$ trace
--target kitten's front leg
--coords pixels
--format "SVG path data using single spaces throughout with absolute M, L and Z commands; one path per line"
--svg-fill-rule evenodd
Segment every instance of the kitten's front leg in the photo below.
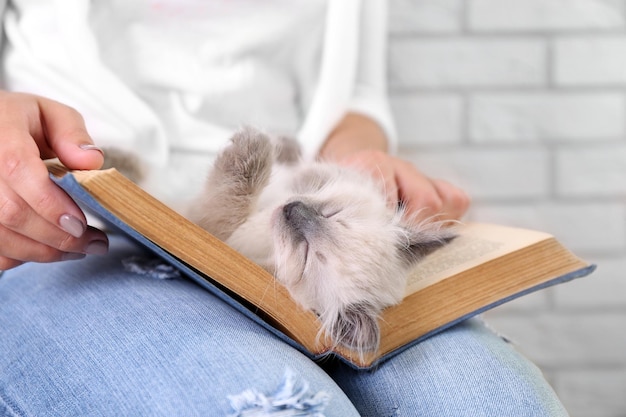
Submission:
M 222 240 L 226 240 L 238 226 L 246 220 L 253 210 L 258 196 L 269 180 L 272 168 L 274 150 L 270 138 L 260 132 L 250 128 L 246 128 L 236 133 L 232 139 L 232 143 L 218 156 L 206 182 L 205 189 L 192 206 L 189 215 L 190 220 L 196 223 Z

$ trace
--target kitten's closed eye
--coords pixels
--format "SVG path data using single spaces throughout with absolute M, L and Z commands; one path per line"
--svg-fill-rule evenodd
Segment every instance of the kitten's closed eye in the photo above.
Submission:
M 342 209 L 341 208 L 331 207 L 326 207 L 321 210 L 321 215 L 325 218 L 329 219 L 334 217 L 340 213 L 341 213 Z

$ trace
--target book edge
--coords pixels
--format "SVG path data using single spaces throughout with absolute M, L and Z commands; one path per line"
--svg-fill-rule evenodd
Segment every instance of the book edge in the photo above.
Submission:
M 586 266 L 518 292 L 512 294 L 459 317 L 420 336 L 410 342 L 404 344 L 394 349 L 384 353 L 367 362 L 351 361 L 345 363 L 357 370 L 371 370 L 391 358 L 435 335 L 444 331 L 462 322 L 516 299 L 535 292 L 563 283 L 587 276 L 593 272 L 596 268 L 596 264 L 591 264 Z

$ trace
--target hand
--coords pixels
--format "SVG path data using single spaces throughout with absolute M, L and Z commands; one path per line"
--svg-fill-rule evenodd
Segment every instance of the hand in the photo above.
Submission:
M 331 134 L 320 151 L 320 157 L 344 165 L 355 166 L 368 172 L 384 184 L 386 194 L 390 204 L 396 205 L 401 202 L 406 207 L 407 213 L 421 219 L 435 215 L 441 220 L 456 220 L 461 218 L 468 209 L 470 202 L 469 196 L 461 189 L 443 180 L 429 178 L 409 162 L 390 155 L 386 152 L 387 141 L 383 131 L 372 119 L 358 114 L 348 113 Z
M 58 157 L 62 163 L 71 169 L 98 169 L 103 163 L 103 153 L 94 145 L 86 130 L 82 117 L 73 109 L 57 102 L 33 95 L 7 92 L 0 92 L 0 270 L 9 269 L 28 261 L 47 262 L 84 257 L 88 253 L 104 254 L 108 248 L 108 240 L 103 232 L 87 226 L 84 214 L 65 192 L 50 180 L 43 159 Z
M 461 218 L 468 209 L 470 202 L 468 195 L 461 189 L 443 180 L 430 178 L 425 175 L 409 162 L 392 156 L 384 152 L 376 150 L 360 150 L 342 158 L 338 163 L 351 166 L 355 166 L 370 172 L 372 176 L 380 179 L 383 184 L 389 203 L 395 205 L 401 202 L 405 207 L 409 215 L 414 214 L 419 220 L 436 214 L 438 220 L 456 220 Z

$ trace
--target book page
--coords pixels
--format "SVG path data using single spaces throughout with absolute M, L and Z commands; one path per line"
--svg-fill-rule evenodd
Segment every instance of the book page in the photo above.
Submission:
M 458 230 L 459 236 L 450 243 L 425 257 L 411 272 L 408 278 L 406 294 L 410 294 L 436 282 L 483 263 L 537 242 L 553 237 L 546 233 L 523 229 L 514 228 L 496 225 L 470 223 L 462 226 Z

